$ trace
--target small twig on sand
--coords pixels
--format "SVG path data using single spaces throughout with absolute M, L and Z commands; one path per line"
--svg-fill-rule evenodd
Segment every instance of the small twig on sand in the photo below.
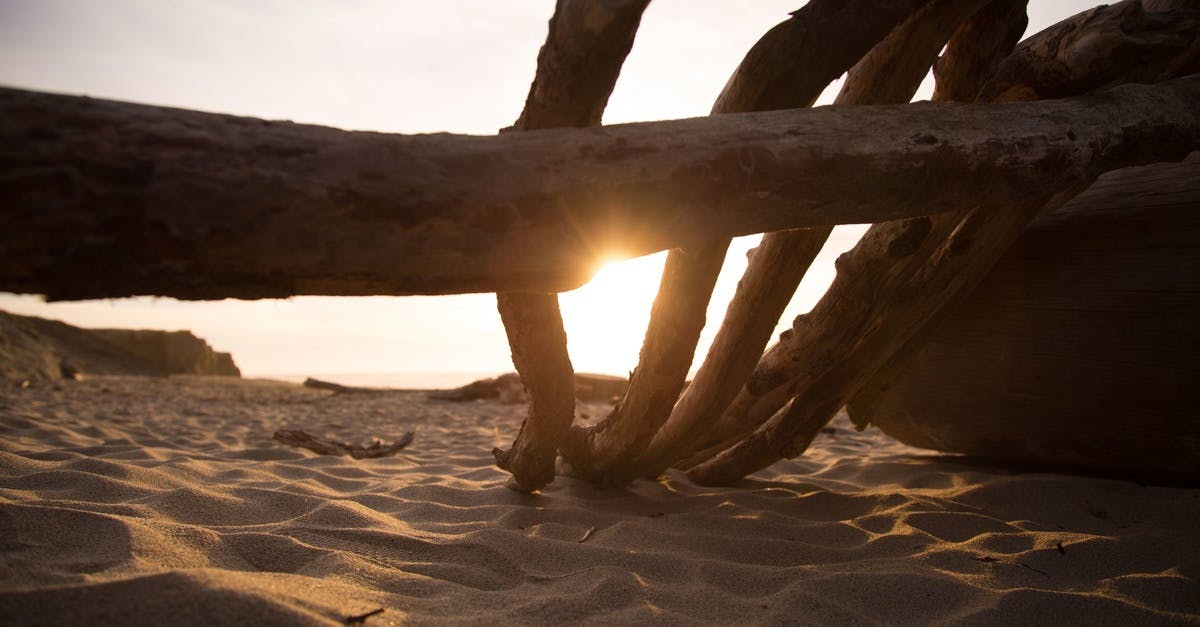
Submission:
M 591 526 L 577 542 L 578 543 L 582 543 L 588 540 L 594 533 L 598 529 L 594 526 Z
M 348 616 L 343 619 L 346 624 L 357 624 L 364 623 L 367 618 L 383 613 L 386 609 L 381 607 L 374 610 L 360 614 Z
M 385 444 L 379 440 L 366 447 L 355 444 L 350 444 L 317 437 L 302 430 L 278 430 L 273 434 L 273 439 L 281 443 L 295 447 L 304 448 L 322 455 L 348 455 L 356 459 L 385 457 L 393 455 L 411 443 L 415 434 L 411 431 L 405 434 L 401 438 L 390 444 Z

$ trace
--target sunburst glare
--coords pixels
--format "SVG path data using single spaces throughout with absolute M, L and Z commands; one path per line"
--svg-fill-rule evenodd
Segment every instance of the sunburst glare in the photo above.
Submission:
M 664 252 L 642 257 L 603 264 L 592 280 L 580 288 L 560 295 L 560 306 L 569 341 L 568 347 L 575 370 L 581 372 L 626 373 L 635 367 L 666 257 Z

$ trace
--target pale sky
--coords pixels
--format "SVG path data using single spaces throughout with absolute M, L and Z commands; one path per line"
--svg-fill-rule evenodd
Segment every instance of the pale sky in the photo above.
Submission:
M 407 133 L 439 131 L 488 135 L 513 122 L 521 111 L 554 0 L 327 1 L 305 0 L 0 0 L 0 85 L 367 130 Z M 0 294 L 1 310 L 63 320 L 79 326 L 190 329 L 218 349 L 231 352 L 245 374 L 414 373 L 497 373 L 513 370 L 493 295 L 352 298 L 296 297 L 288 300 L 189 302 L 148 298 L 46 304 L 36 297 Z M 729 75 L 758 37 L 804 3 L 800 0 L 652 0 L 605 115 L 605 124 L 704 116 Z M 664 254 L 628 261 L 601 272 L 589 285 L 560 297 L 575 370 L 626 374 L 636 363 Z M 838 229 L 783 316 L 783 329 L 815 303 L 833 277 L 832 259 L 855 242 L 863 226 Z M 745 253 L 757 237 L 736 240 L 714 295 L 695 365 L 701 360 L 745 266 Z M 1031 0 L 1030 33 L 1096 4 L 1093 0 Z M 917 99 L 929 97 L 929 81 Z

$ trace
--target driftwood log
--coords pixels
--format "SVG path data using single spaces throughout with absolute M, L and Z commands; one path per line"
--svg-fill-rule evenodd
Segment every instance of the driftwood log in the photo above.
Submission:
M 907 359 L 899 372 L 873 378 L 848 406 L 856 424 L 873 423 L 904 442 L 923 447 L 1009 461 L 1147 477 L 1200 478 L 1200 416 L 1191 400 L 1200 378 L 1196 358 L 1200 350 L 1200 213 L 1200 152 L 1182 163 L 1149 166 L 1110 173 L 1066 205 L 1037 219 L 968 298 Z
M 1022 1 L 1018 10 L 1000 10 L 1002 21 L 997 19 L 995 3 L 968 20 L 949 38 L 944 56 L 933 64 L 947 68 L 939 75 L 936 91 L 941 99 L 949 99 L 953 93 L 977 93 L 989 73 L 1014 50 L 1010 46 L 1028 22 Z M 738 387 L 727 392 L 722 405 L 710 409 L 709 415 L 718 417 L 707 430 L 693 430 L 686 445 L 678 445 L 667 454 L 646 461 L 645 474 L 649 476 L 664 469 L 667 464 L 686 455 L 680 465 L 689 468 L 713 456 L 746 436 L 775 412 L 790 404 L 791 390 L 787 388 L 768 390 L 746 386 L 749 376 L 747 372 L 731 383 Z M 931 222 L 929 232 L 909 232 L 905 222 L 875 226 L 869 233 L 868 240 L 909 242 L 903 246 L 912 248 L 913 235 L 923 236 L 927 249 L 910 251 L 917 256 L 908 255 L 910 262 L 932 252 L 934 245 L 948 235 L 956 220 L 952 218 L 937 221 L 936 233 Z M 844 303 L 873 301 L 875 296 L 853 296 L 854 290 L 875 289 L 854 283 L 857 276 L 840 270 L 841 282 L 835 280 L 834 289 L 829 290 L 817 307 L 845 307 Z M 861 320 L 840 315 L 831 316 L 837 323 L 820 329 L 808 326 L 804 328 L 829 333 L 820 344 L 826 350 L 838 350 L 831 336 L 853 343 Z M 803 345 L 816 340 L 799 337 L 792 331 L 784 334 L 774 351 L 788 345 Z M 822 356 L 816 363 L 831 363 L 838 358 L 831 354 Z M 897 227 L 897 232 L 889 235 L 880 228 Z M 814 436 L 819 426 L 815 421 L 808 426 Z M 860 315 L 866 313 L 862 305 L 851 310 Z M 916 222 L 914 226 L 923 226 L 925 222 Z M 979 41 L 970 41 L 966 37 L 974 37 Z
M 1029 103 L 962 106 L 931 104 L 854 108 L 840 107 L 717 116 L 691 120 L 506 134 L 496 137 L 384 135 L 12 90 L 0 90 L 0 289 L 59 298 L 89 298 L 152 294 L 184 298 L 265 297 L 301 294 L 403 294 L 574 288 L 588 277 L 598 256 L 618 250 L 630 256 L 727 235 L 840 223 L 872 222 L 930 214 L 982 203 L 992 210 L 1012 188 L 1039 188 L 1069 178 L 1081 180 L 1140 161 L 1171 159 L 1190 136 L 1199 79 L 1184 79 L 1157 86 L 1121 89 L 1103 96 Z M 1147 148 L 1162 139 L 1161 153 Z
M 378 440 L 367 446 L 342 442 L 319 437 L 302 430 L 277 430 L 273 435 L 274 440 L 289 446 L 306 449 L 321 455 L 350 456 L 355 459 L 370 459 L 391 456 L 408 446 L 414 439 L 415 433 L 411 431 L 406 433 L 399 439 L 389 444 Z
M 767 354 L 717 431 L 740 434 L 769 417 L 755 433 L 688 472 L 700 483 L 727 483 L 780 459 L 800 454 L 837 410 L 908 342 L 918 340 L 948 308 L 969 293 L 1036 213 L 1059 206 L 1084 187 L 1073 182 L 1054 187 L 1031 188 L 1027 193 L 1013 196 L 1010 210 L 985 214 L 976 209 L 927 219 L 874 225 L 855 249 L 839 260 L 839 276 L 813 313 L 797 319 L 792 332 Z M 1170 68 L 1188 48 L 1170 45 L 1178 37 L 1165 22 L 1145 21 L 1148 33 L 1128 32 L 1128 7 L 1142 8 L 1134 1 L 1087 12 L 1054 27 L 1059 36 L 1031 38 L 1010 59 L 1042 58 L 1046 68 L 1065 57 L 1076 63 L 1059 77 L 1079 90 L 1122 82 L 1118 76 L 1130 66 L 1106 62 L 1110 55 L 1128 54 L 1128 48 L 1117 45 L 1094 46 L 1097 33 L 1138 48 L 1143 59 Z M 1175 16 L 1191 26 L 1184 39 L 1195 37 L 1197 23 L 1194 10 Z M 979 93 L 1035 93 L 1009 89 L 998 92 L 985 85 Z M 1049 73 L 1030 71 L 1031 82 L 1041 80 Z M 1003 63 L 994 80 L 1008 80 Z M 1033 48 L 1037 54 L 1021 55 Z
M 611 414 L 595 426 L 573 429 L 562 453 L 573 474 L 601 484 L 624 484 L 638 474 L 634 460 L 642 454 L 671 414 L 684 385 L 706 317 L 707 306 L 730 244 L 730 238 L 723 235 L 692 246 L 672 249 L 667 257 L 637 366 L 632 374 L 628 392 Z M 771 29 L 754 45 L 727 83 L 713 106 L 712 115 L 811 106 L 826 84 L 846 70 L 908 15 L 927 2 L 884 2 L 818 0 L 793 13 L 790 19 Z M 756 360 L 770 334 L 769 328 L 759 346 L 742 347 Z M 709 389 L 706 384 L 692 391 Z
M 711 348 L 697 374 L 695 383 L 683 396 L 632 471 L 647 477 L 655 477 L 680 458 L 691 455 L 707 435 L 704 423 L 722 414 L 752 373 L 786 305 L 831 232 L 829 227 L 768 233 L 753 254 Z M 834 104 L 857 105 L 904 103 L 911 99 L 930 66 L 959 23 L 979 9 L 983 1 L 938 0 L 922 8 L 894 30 L 851 69 Z
M 626 55 L 630 51 L 641 16 L 650 0 L 624 0 L 599 4 L 585 0 L 558 0 L 538 62 L 538 68 L 523 111 L 511 130 L 533 130 L 567 126 L 598 126 Z M 538 490 L 554 480 L 556 458 L 575 414 L 574 376 L 556 292 L 498 292 L 497 305 L 510 345 L 513 361 L 529 398 L 529 411 L 510 449 L 492 449 L 496 464 L 514 475 L 510 487 L 524 491 Z

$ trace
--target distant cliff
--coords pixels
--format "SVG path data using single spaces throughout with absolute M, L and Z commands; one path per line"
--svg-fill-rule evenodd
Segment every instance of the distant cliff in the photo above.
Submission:
M 0 312 L 0 378 L 9 381 L 47 381 L 87 374 L 108 374 L 162 376 L 173 374 L 240 376 L 240 372 L 229 353 L 216 352 L 202 339 L 187 331 L 170 331 L 78 328 L 59 321 Z

